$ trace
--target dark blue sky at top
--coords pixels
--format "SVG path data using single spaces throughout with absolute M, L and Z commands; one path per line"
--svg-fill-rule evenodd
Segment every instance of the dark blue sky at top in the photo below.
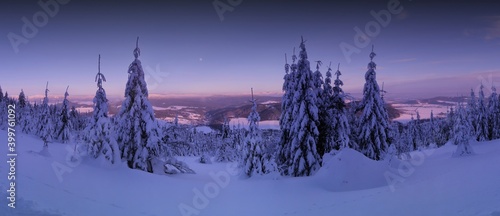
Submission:
M 46 25 L 38 28 L 38 32 L 24 44 L 19 44 L 17 53 L 12 45 L 8 35 L 18 35 L 22 37 L 23 17 L 31 21 L 43 8 L 35 1 L 6 0 L 0 10 L 0 56 L 2 60 L 0 85 L 4 91 L 17 95 L 22 87 L 27 95 L 42 95 L 47 81 L 52 95 L 63 95 L 65 88 L 70 85 L 70 95 L 93 95 L 96 89 L 94 78 L 97 71 L 97 55 L 101 54 L 101 70 L 108 80 L 104 85 L 109 96 L 122 96 L 127 78 L 127 69 L 132 60 L 136 37 L 140 37 L 141 59 L 151 93 L 177 95 L 235 94 L 248 93 L 252 86 L 259 93 L 280 93 L 283 80 L 284 53 L 290 57 L 294 47 L 298 47 L 302 35 L 307 41 L 306 46 L 313 71 L 316 60 L 322 60 L 321 70 L 324 74 L 330 61 L 335 67 L 340 62 L 345 91 L 354 95 L 360 95 L 372 44 L 375 45 L 378 82 L 384 82 L 389 97 L 427 97 L 439 95 L 465 95 L 472 88 L 476 89 L 481 82 L 489 89 L 493 85 L 500 86 L 500 3 L 495 1 L 435 1 L 401 0 L 402 13 L 391 15 L 391 21 L 374 36 L 367 36 L 370 41 L 366 47 L 359 47 L 359 53 L 351 54 L 349 62 L 340 48 L 341 42 L 355 46 L 355 26 L 365 31 L 366 24 L 377 21 L 370 13 L 388 9 L 388 1 L 258 1 L 242 0 L 239 5 L 231 6 L 231 1 L 219 0 L 233 10 L 224 12 L 222 21 L 211 1 L 151 1 L 94 1 L 72 0 L 60 7 L 55 17 L 49 17 Z

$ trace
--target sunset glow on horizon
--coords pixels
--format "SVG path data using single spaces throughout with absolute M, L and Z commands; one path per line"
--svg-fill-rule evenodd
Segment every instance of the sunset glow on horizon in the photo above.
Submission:
M 54 16 L 47 16 L 47 22 L 37 27 L 33 37 L 25 37 L 23 30 L 26 20 L 32 24 L 37 13 L 45 10 L 35 1 L 19 1 L 9 0 L 1 10 L 3 26 L 0 33 L 4 36 L 0 57 L 5 61 L 0 73 L 4 76 L 0 82 L 0 86 L 12 96 L 17 96 L 22 88 L 28 96 L 42 95 L 48 80 L 51 96 L 63 95 L 67 85 L 71 95 L 93 96 L 97 87 L 94 78 L 97 71 L 97 56 L 101 54 L 101 70 L 107 78 L 104 88 L 111 97 L 122 97 L 127 78 L 127 68 L 133 59 L 132 51 L 135 46 L 135 37 L 140 36 L 139 46 L 142 52 L 139 58 L 145 71 L 149 90 L 151 94 L 183 95 L 246 94 L 252 86 L 257 92 L 280 95 L 282 87 L 286 52 L 290 64 L 294 46 L 298 47 L 301 35 L 307 40 L 306 45 L 313 72 L 319 59 L 324 63 L 320 69 L 324 76 L 331 61 L 333 66 L 340 62 L 345 91 L 354 95 L 361 94 L 371 45 L 375 44 L 378 83 L 385 85 L 389 98 L 408 97 L 456 96 L 478 87 L 481 82 L 490 90 L 492 84 L 500 88 L 500 15 L 498 11 L 500 3 L 492 1 L 469 3 L 465 1 L 457 3 L 408 1 L 386 1 L 326 3 L 322 1 L 268 2 L 243 1 L 222 14 L 223 21 L 211 2 L 199 3 L 176 1 L 123 1 L 118 4 L 99 1 L 70 1 L 65 4 L 60 4 Z M 12 44 L 12 34 L 27 39 L 27 43 Z M 349 44 L 357 49 L 347 56 L 341 44 Z

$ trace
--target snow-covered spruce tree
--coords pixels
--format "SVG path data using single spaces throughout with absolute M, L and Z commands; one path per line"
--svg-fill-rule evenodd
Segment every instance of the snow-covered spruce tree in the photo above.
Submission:
M 477 103 L 477 114 L 475 119 L 476 119 L 477 126 L 476 124 L 476 130 L 475 139 L 478 141 L 484 141 L 488 139 L 488 113 L 487 106 L 483 89 L 484 87 L 481 82 Z
M 115 161 L 119 160 L 119 149 L 116 140 L 112 135 L 113 129 L 110 119 L 108 116 L 108 101 L 105 90 L 102 86 L 102 81 L 106 82 L 105 76 L 100 71 L 100 56 L 99 54 L 98 67 L 98 72 L 95 78 L 95 82 L 97 82 L 97 90 L 93 102 L 94 105 L 93 114 L 87 127 L 85 130 L 85 139 L 88 143 L 87 148 L 87 154 L 93 158 L 97 158 L 102 155 L 106 160 L 113 164 Z
M 281 111 L 280 122 L 279 120 L 281 134 L 279 143 L 277 146 L 277 161 L 278 167 L 282 175 L 289 175 L 288 170 L 289 165 L 290 167 L 290 131 L 292 126 L 293 116 L 293 101 L 297 70 L 295 48 L 292 57 L 292 65 L 290 66 L 287 62 L 286 53 L 285 56 L 285 70 L 284 81 L 282 89 L 284 93 L 282 97 Z
M 372 51 L 370 55 L 371 62 L 368 65 L 368 70 L 365 75 L 366 82 L 364 86 L 363 94 L 363 98 L 360 105 L 362 112 L 359 121 L 358 144 L 363 154 L 372 159 L 377 160 L 383 160 L 386 151 L 391 143 L 391 140 L 389 136 L 389 129 L 390 131 L 388 114 L 383 101 L 380 95 L 380 89 L 376 79 L 376 64 L 372 61 L 376 54 Z
M 47 83 L 45 93 L 45 98 L 44 96 L 43 102 L 39 109 L 40 109 L 40 113 L 41 112 L 39 116 L 38 123 L 36 131 L 38 136 L 42 139 L 44 143 L 44 147 L 48 147 L 48 143 L 52 141 L 54 128 L 52 120 L 51 112 L 50 107 L 48 103 L 49 102 L 48 95 L 49 90 L 48 89 L 48 81 Z
M 333 129 L 337 124 L 334 117 L 334 99 L 333 101 L 334 96 L 332 84 L 332 74 L 331 63 L 326 73 L 325 79 L 324 81 L 322 95 L 324 110 L 322 114 L 320 114 L 321 118 L 320 117 L 321 124 L 323 127 L 320 131 L 319 141 L 324 143 L 324 153 L 328 153 L 332 151 L 335 147 L 335 139 Z M 324 156 L 321 153 L 320 156 Z
M 216 152 L 214 160 L 217 162 L 231 162 L 237 160 L 238 158 L 236 151 L 235 145 L 233 138 L 233 131 L 232 133 L 229 123 L 229 119 L 224 117 L 224 121 L 222 126 L 221 137 L 220 145 Z
M 341 73 L 339 68 L 340 63 L 336 72 L 335 71 L 336 78 L 334 82 L 332 102 L 333 108 L 332 106 L 333 116 L 334 120 L 332 121 L 333 125 L 332 131 L 334 140 L 333 139 L 334 146 L 333 146 L 335 150 L 340 150 L 349 147 L 350 140 L 349 135 L 351 132 L 346 112 L 345 94 L 341 87 L 345 84 L 340 80 Z
M 500 100 L 496 91 L 496 87 L 492 87 L 492 92 L 489 98 L 488 105 L 488 136 L 489 140 L 497 139 L 500 138 Z
M 425 140 L 427 140 L 428 145 L 435 144 L 437 145 L 438 135 L 439 131 L 438 122 L 434 117 L 433 110 L 431 110 L 429 122 L 428 126 L 426 131 L 427 131 L 426 137 L 429 137 Z
M 415 131 L 416 132 L 415 135 L 417 148 L 414 150 L 419 150 L 419 149 L 427 146 L 428 144 L 429 143 L 425 143 L 423 132 L 424 132 L 422 122 L 420 115 L 418 111 L 416 111 Z
M 322 61 L 316 61 L 316 70 L 313 74 L 313 85 L 314 93 L 316 97 L 316 105 L 318 108 L 318 125 L 317 125 L 319 133 L 318 138 L 316 145 L 318 154 L 322 157 L 326 151 L 325 150 L 325 146 L 327 142 L 327 138 L 331 132 L 330 128 L 331 119 L 328 118 L 327 111 L 328 107 L 325 105 L 325 101 L 323 89 L 324 83 L 322 75 L 319 69 L 322 64 Z
M 409 151 L 414 151 L 418 149 L 417 133 L 416 122 L 412 113 L 411 118 L 411 120 L 407 123 L 406 136 L 407 143 L 409 146 Z
M 86 120 L 80 113 L 76 108 L 75 106 L 72 106 L 69 112 L 69 116 L 70 120 L 72 123 L 73 129 L 77 131 L 80 131 L 86 128 Z
M 21 88 L 21 91 L 18 97 L 18 105 L 20 108 L 24 108 L 26 105 L 27 104 L 26 97 L 23 90 Z
M 30 106 L 26 100 L 26 97 L 23 90 L 22 89 L 18 97 L 17 112 L 17 123 L 22 132 L 27 133 L 29 133 L 27 125 L 32 121 L 30 113 Z
M 5 130 L 7 127 L 7 114 L 8 116 L 7 109 L 7 100 L 5 100 L 3 96 L 1 86 L 0 89 L 0 130 Z
M 67 98 L 69 96 L 68 91 L 69 86 L 68 86 L 65 93 L 62 106 L 61 108 L 60 117 L 60 127 L 58 128 L 57 135 L 58 139 L 64 143 L 66 143 L 71 139 L 71 135 L 72 123 L 70 120 L 69 115 L 69 102 Z
M 346 113 L 348 122 L 351 129 L 351 131 L 349 135 L 350 142 L 349 143 L 350 148 L 351 148 L 357 151 L 361 152 L 361 150 L 358 143 L 359 143 L 358 139 L 359 137 L 358 133 L 360 132 L 358 128 L 359 128 L 359 123 L 357 114 L 359 111 L 359 101 L 356 101 L 351 98 L 352 101 L 350 103 L 348 108 L 346 108 Z
M 250 113 L 248 117 L 249 129 L 248 133 L 245 140 L 245 154 L 243 158 L 242 165 L 245 174 L 249 177 L 256 175 L 261 175 L 270 173 L 273 170 L 271 166 L 271 162 L 264 154 L 264 149 L 261 132 L 258 126 L 260 119 L 260 117 L 257 111 L 257 105 L 256 101 L 253 97 L 253 92 L 251 102 L 253 105 Z
M 454 135 L 453 139 L 455 144 L 457 144 L 457 148 L 455 152 L 453 154 L 454 157 L 468 155 L 473 154 L 473 152 L 472 148 L 469 143 L 471 138 L 471 125 L 470 121 L 467 117 L 467 116 L 466 112 L 461 104 L 459 104 L 457 111 L 455 115 Z
M 467 119 L 468 117 L 470 124 L 471 122 L 471 136 L 474 137 L 476 136 L 477 132 L 477 118 L 478 114 L 477 103 L 477 99 L 475 95 L 475 93 L 473 89 L 471 89 L 470 97 L 467 104 L 466 111 Z
M 444 143 L 441 143 L 441 145 L 444 145 L 447 141 L 452 140 L 454 135 L 453 136 L 454 131 L 453 130 L 455 123 L 455 111 L 453 107 L 450 107 L 450 108 L 447 112 L 446 118 L 440 128 L 440 133 L 444 135 Z
M 159 126 L 154 116 L 154 112 L 148 98 L 148 94 L 147 85 L 144 78 L 144 71 L 138 58 L 140 54 L 140 50 L 138 46 L 138 37 L 136 47 L 133 52 L 135 59 L 130 65 L 128 71 L 128 79 L 125 91 L 125 99 L 116 117 L 116 128 L 117 138 L 121 151 L 121 157 L 127 161 L 130 168 L 143 170 L 149 172 L 153 172 L 153 159 L 167 153 L 161 145 L 161 138 L 159 135 Z
M 290 129 L 290 152 L 288 160 L 290 161 L 288 168 L 288 174 L 292 176 L 309 176 L 314 174 L 320 167 L 322 162 L 316 146 L 319 134 L 318 127 L 318 109 L 316 105 L 316 96 L 314 86 L 313 72 L 311 71 L 304 40 L 302 39 L 300 46 L 300 52 L 296 77 L 293 90 L 294 94 L 292 103 L 293 107 L 292 113 L 293 117 L 292 125 Z

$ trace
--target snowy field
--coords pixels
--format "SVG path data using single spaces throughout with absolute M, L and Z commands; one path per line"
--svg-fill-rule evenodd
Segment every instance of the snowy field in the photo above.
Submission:
M 423 103 L 415 104 L 401 104 L 396 103 L 391 105 L 402 113 L 401 114 L 398 118 L 394 119 L 396 121 L 402 122 L 404 123 L 410 121 L 412 116 L 415 120 L 416 118 L 416 112 L 418 111 L 420 115 L 421 119 L 428 119 L 430 118 L 431 110 L 433 113 L 435 118 L 440 117 L 445 117 L 446 114 L 449 107 L 441 105 Z
M 280 129 L 279 122 L 278 120 L 268 120 L 264 121 L 260 121 L 259 124 L 259 128 L 262 129 L 269 129 L 278 130 Z M 235 127 L 239 127 L 243 128 L 248 129 L 248 119 L 246 118 L 231 118 L 229 124 L 231 128 Z
M 217 163 L 200 165 L 193 156 L 178 158 L 189 164 L 196 173 L 168 176 L 151 174 L 141 171 L 128 169 L 125 164 L 106 166 L 97 161 L 82 157 L 77 161 L 67 161 L 73 153 L 74 144 L 49 143 L 49 152 L 40 152 L 43 144 L 37 137 L 17 133 L 16 182 L 16 209 L 7 208 L 7 199 L 2 199 L 0 209 L 1 216 L 22 215 L 51 216 L 66 215 L 70 216 L 111 215 L 129 216 L 228 215 L 271 216 L 288 215 L 415 215 L 500 216 L 500 140 L 472 144 L 476 155 L 458 158 L 450 157 L 456 146 L 447 145 L 442 148 L 413 153 L 413 161 L 373 161 L 348 148 L 334 156 L 325 156 L 325 164 L 314 176 L 295 178 L 272 175 L 247 179 L 239 177 L 233 164 Z M 7 197 L 6 190 L 8 163 L 2 162 L 0 166 L 1 197 Z M 7 147 L 5 143 L 0 159 L 5 162 Z M 6 131 L 0 131 L 0 140 L 7 140 Z

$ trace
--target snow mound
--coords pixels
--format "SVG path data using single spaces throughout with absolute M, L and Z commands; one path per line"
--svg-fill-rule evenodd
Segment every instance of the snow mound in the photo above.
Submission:
M 389 164 L 385 161 L 375 161 L 368 158 L 361 153 L 352 149 L 345 149 L 332 156 L 326 153 L 324 156 L 323 166 L 314 177 L 318 182 L 319 186 L 327 190 L 337 192 L 352 191 L 382 187 L 388 185 L 384 175 L 386 171 L 390 170 Z

